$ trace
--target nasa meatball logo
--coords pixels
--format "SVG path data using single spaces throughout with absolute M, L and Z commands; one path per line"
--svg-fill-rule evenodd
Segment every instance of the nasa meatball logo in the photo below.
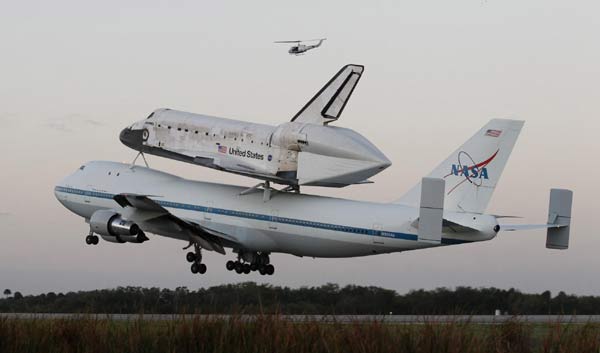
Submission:
M 272 161 L 272 155 L 269 154 L 267 158 L 269 162 Z
M 448 191 L 448 195 L 450 194 L 465 182 L 468 182 L 474 186 L 479 187 L 483 185 L 483 181 L 489 179 L 487 167 L 495 158 L 500 150 L 498 150 L 492 155 L 483 161 L 476 163 L 472 157 L 466 151 L 459 151 L 457 158 L 457 164 L 452 164 L 450 173 L 444 176 L 444 179 L 452 176 L 461 177 L 461 180 Z

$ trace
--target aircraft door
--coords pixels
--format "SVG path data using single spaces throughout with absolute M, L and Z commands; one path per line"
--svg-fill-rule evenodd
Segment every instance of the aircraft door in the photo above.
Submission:
M 214 205 L 213 201 L 210 201 L 206 202 L 206 210 L 204 211 L 203 218 L 206 221 L 212 221 L 213 215 Z
M 381 235 L 383 228 L 382 224 L 377 223 L 373 223 L 373 231 L 372 240 L 373 244 L 378 244 L 380 245 L 385 244 L 385 238 L 381 236 Z
M 87 189 L 88 191 L 85 191 L 83 195 L 83 199 L 84 203 L 89 204 L 91 203 L 91 191 L 89 191 L 89 190 L 93 189 L 92 185 L 87 185 Z
M 272 209 L 271 211 L 270 218 L 268 226 L 269 231 L 270 230 L 276 230 L 278 229 L 278 225 L 277 220 L 279 213 L 279 211 L 275 209 Z

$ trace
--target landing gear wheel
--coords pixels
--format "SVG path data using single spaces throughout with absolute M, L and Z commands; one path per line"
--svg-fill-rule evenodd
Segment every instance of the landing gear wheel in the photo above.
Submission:
M 201 263 L 201 264 L 198 265 L 198 273 L 202 274 L 206 273 L 207 269 L 207 266 L 206 265 Z
M 197 273 L 200 271 L 200 267 L 198 263 L 193 263 L 190 268 L 192 273 L 196 274 Z
M 258 265 L 256 263 L 252 263 L 250 266 L 250 270 L 253 271 L 257 271 L 258 269 Z
M 186 255 L 186 260 L 191 263 L 195 261 L 196 261 L 196 254 L 193 252 L 188 252 Z
M 228 261 L 227 261 L 226 265 L 226 269 L 229 271 L 231 271 L 235 269 L 235 262 L 231 260 L 230 260 Z
M 93 240 L 92 236 L 88 235 L 87 237 L 86 235 L 85 241 L 87 245 L 93 245 Z
M 243 266 L 240 262 L 236 262 L 235 264 L 235 268 L 234 268 L 236 273 L 241 274 L 243 271 Z
M 97 245 L 99 242 L 99 237 L 97 236 L 92 236 L 92 243 L 93 245 Z
M 265 273 L 269 275 L 273 275 L 274 273 L 274 266 L 270 264 L 265 266 Z
M 244 264 L 243 266 L 243 270 L 244 274 L 249 274 L 251 272 L 251 268 L 249 264 Z
M 261 275 L 265 275 L 267 274 L 266 271 L 265 267 L 267 266 L 260 266 L 258 270 Z

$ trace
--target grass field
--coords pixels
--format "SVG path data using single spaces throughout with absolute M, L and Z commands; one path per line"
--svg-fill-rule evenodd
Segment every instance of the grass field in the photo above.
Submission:
M 495 325 L 482 325 L 462 322 L 396 325 L 377 322 L 341 324 L 316 322 L 296 323 L 283 320 L 276 316 L 263 316 L 250 322 L 237 317 L 222 319 L 199 318 L 167 321 L 148 321 L 141 318 L 130 321 L 117 321 L 87 318 L 75 319 L 0 319 L 0 352 L 91 352 L 105 353 L 114 352 L 296 352 L 345 352 L 454 352 L 458 353 L 493 352 L 557 352 L 598 353 L 600 345 L 600 324 L 530 324 L 513 321 Z

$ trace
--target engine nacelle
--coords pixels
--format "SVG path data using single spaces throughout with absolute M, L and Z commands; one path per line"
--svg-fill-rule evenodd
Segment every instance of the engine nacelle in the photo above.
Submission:
M 94 213 L 90 219 L 90 226 L 93 232 L 98 234 L 106 241 L 117 243 L 131 242 L 136 243 L 142 243 L 148 239 L 138 225 L 131 221 L 124 220 L 121 215 L 113 211 L 107 210 L 99 210 Z

